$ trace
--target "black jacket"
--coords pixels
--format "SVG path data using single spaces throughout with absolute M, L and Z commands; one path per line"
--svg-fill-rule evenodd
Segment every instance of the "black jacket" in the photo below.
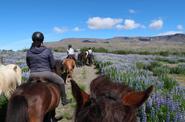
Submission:
M 43 46 L 39 47 L 32 47 L 27 51 L 26 58 L 26 62 L 30 70 L 30 72 L 37 72 L 48 71 L 52 71 L 52 70 L 54 67 L 55 63 L 53 55 L 51 49 L 47 48 Z

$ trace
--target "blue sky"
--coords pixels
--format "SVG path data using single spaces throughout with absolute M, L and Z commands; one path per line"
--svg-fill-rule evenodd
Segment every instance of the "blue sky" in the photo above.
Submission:
M 104 38 L 109 38 L 117 36 L 150 36 L 170 34 L 177 33 L 184 33 L 185 23 L 185 13 L 184 15 L 185 7 L 185 0 L 0 0 L 0 49 L 11 49 L 16 50 L 30 47 L 31 43 L 31 36 L 34 31 L 40 31 L 44 33 L 45 37 L 45 41 L 56 41 L 60 40 L 64 38 L 79 37 Z

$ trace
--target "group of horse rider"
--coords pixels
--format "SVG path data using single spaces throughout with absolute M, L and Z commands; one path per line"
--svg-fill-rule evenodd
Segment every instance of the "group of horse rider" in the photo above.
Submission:
M 34 32 L 32 36 L 32 44 L 30 48 L 27 52 L 26 57 L 26 62 L 28 67 L 30 71 L 30 76 L 28 81 L 32 81 L 32 79 L 37 78 L 42 78 L 46 79 L 46 81 L 54 83 L 58 85 L 59 85 L 61 98 L 61 102 L 64 106 L 65 105 L 71 102 L 71 99 L 67 99 L 67 97 L 65 89 L 65 84 L 63 78 L 53 72 L 54 70 L 55 60 L 52 52 L 51 49 L 48 48 L 43 45 L 44 37 L 43 33 L 39 32 Z M 67 58 L 71 58 L 75 60 L 76 63 L 76 61 L 75 51 L 72 47 L 72 45 L 68 45 L 67 54 Z M 86 56 L 86 57 L 91 56 L 92 56 L 93 53 L 92 48 L 90 48 L 85 52 Z
M 76 63 L 76 58 L 75 51 L 72 46 L 71 44 L 68 45 L 67 54 L 67 58 L 71 58 L 75 60 Z M 88 50 L 85 51 L 85 58 L 88 58 L 86 59 L 91 58 L 93 57 L 93 51 L 91 47 L 89 47 Z M 79 49 L 76 50 L 78 50 L 78 54 L 80 54 L 81 53 Z M 91 63 L 91 62 L 90 61 L 90 63 Z

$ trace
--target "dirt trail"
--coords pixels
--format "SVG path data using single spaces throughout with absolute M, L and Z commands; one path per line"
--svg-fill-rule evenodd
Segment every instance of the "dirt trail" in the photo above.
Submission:
M 73 79 L 77 82 L 79 86 L 87 92 L 89 93 L 89 86 L 91 81 L 98 76 L 97 71 L 94 66 L 82 66 L 84 67 L 79 67 L 75 68 L 73 75 Z M 60 104 L 56 111 L 56 117 L 61 116 L 62 114 L 63 118 L 63 119 L 58 122 L 71 122 L 73 121 L 73 117 L 75 108 L 75 103 L 74 98 L 72 103 L 65 106 L 63 106 Z M 69 82 L 66 86 L 68 97 L 68 98 L 72 98 L 71 89 L 71 85 Z

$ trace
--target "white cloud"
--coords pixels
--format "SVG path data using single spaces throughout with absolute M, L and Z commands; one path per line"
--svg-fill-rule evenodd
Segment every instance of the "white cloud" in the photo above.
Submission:
M 76 27 L 72 29 L 73 31 L 78 32 L 84 30 L 78 27 Z
M 67 32 L 68 30 L 68 29 L 63 27 L 61 28 L 56 26 L 53 28 L 54 32 L 58 33 L 62 33 L 60 34 Z
M 141 28 L 145 28 L 146 27 L 142 25 L 138 23 L 137 23 L 133 20 L 129 19 L 125 19 L 124 22 L 124 24 L 123 25 L 119 24 L 115 27 L 118 29 L 123 29 L 128 30 L 135 29 L 141 27 Z
M 157 19 L 159 20 L 154 20 L 150 23 L 149 27 L 153 29 L 161 29 L 163 26 L 163 20 L 161 19 Z
M 93 18 L 89 18 L 87 22 L 89 28 L 92 29 L 111 29 L 112 28 L 123 21 L 122 19 L 118 18 L 117 19 L 111 18 L 107 18 L 95 17 L 91 17 Z
M 177 29 L 179 30 L 183 30 L 183 26 L 181 25 L 177 25 Z
M 134 14 L 137 12 L 133 9 L 129 9 L 129 11 L 128 9 L 129 13 Z
M 160 32 L 159 36 L 166 35 L 173 35 L 179 33 L 183 33 L 183 31 L 169 31 L 161 33 Z

